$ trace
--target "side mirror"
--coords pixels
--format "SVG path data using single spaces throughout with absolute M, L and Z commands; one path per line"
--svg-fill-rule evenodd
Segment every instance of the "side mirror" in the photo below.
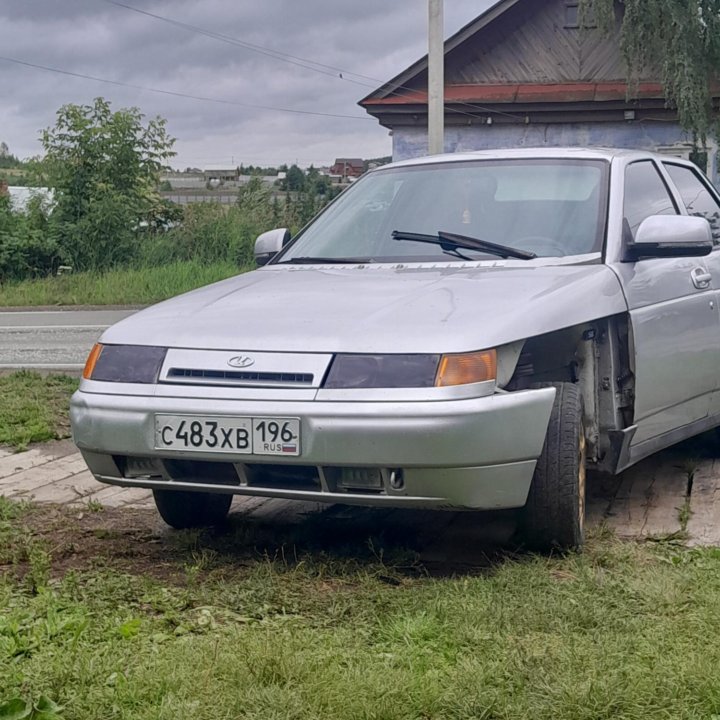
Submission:
M 710 224 L 705 218 L 690 216 L 657 215 L 646 218 L 638 227 L 634 241 L 626 242 L 622 262 L 634 262 L 641 259 L 648 258 L 697 257 L 706 256 L 713 251 L 713 242 Z
M 289 230 L 285 228 L 279 228 L 260 234 L 256 240 L 254 250 L 255 259 L 258 266 L 266 265 L 291 239 L 291 234 Z

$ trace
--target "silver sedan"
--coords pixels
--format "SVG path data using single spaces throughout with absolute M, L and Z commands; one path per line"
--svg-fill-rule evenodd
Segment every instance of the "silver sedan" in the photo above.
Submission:
M 98 481 L 152 489 L 162 517 L 175 528 L 214 523 L 224 518 L 234 494 L 393 507 L 471 509 L 521 508 L 526 541 L 534 547 L 578 547 L 583 543 L 586 468 L 615 474 L 653 452 L 720 423 L 720 253 L 717 249 L 720 201 L 713 187 L 694 165 L 681 159 L 630 151 L 547 149 L 449 155 L 392 164 L 366 174 L 293 239 L 285 228 L 264 233 L 256 242 L 258 269 L 156 305 L 109 328 L 91 354 L 71 409 L 74 439 Z

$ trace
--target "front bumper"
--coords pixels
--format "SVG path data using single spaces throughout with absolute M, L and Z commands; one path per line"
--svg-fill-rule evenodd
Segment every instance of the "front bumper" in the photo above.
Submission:
M 71 420 L 74 439 L 95 476 L 101 481 L 124 486 L 185 489 L 381 506 L 486 509 L 520 507 L 525 503 L 536 462 L 543 445 L 555 392 L 552 387 L 469 399 L 419 402 L 347 402 L 221 399 L 110 394 L 77 391 L 71 401 Z M 297 417 L 301 419 L 302 457 L 275 457 L 155 450 L 155 414 L 166 414 Z M 402 470 L 403 486 L 392 488 L 388 482 L 370 492 L 344 489 L 328 480 L 338 468 L 382 468 L 385 480 L 395 470 Z M 170 467 L 169 460 L 189 460 L 205 470 L 206 477 L 176 478 L 168 471 L 159 476 L 127 477 L 123 470 L 123 458 L 156 458 L 159 467 Z M 277 466 L 280 459 L 283 465 L 318 469 L 318 485 L 302 486 L 249 480 L 244 467 Z M 204 460 L 237 469 L 237 482 L 215 481 Z

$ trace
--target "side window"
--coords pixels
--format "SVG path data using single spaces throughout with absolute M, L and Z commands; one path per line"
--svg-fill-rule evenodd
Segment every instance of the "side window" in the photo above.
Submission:
M 628 165 L 625 175 L 624 216 L 626 230 L 634 239 L 637 229 L 644 219 L 653 215 L 677 215 L 678 211 L 659 172 L 651 161 L 642 161 Z
M 710 223 L 712 230 L 713 241 L 715 245 L 720 245 L 720 205 L 710 191 L 705 183 L 693 169 L 686 167 L 665 162 L 665 167 L 678 190 L 690 215 L 706 218 Z

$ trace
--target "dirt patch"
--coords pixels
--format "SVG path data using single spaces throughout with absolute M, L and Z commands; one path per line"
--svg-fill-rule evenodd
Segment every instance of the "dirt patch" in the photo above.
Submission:
M 170 583 L 185 583 L 189 567 L 202 574 L 211 571 L 227 574 L 240 573 L 259 562 L 276 561 L 292 566 L 300 562 L 385 563 L 402 576 L 464 574 L 486 571 L 510 551 L 506 541 L 513 528 L 512 516 L 506 513 L 492 514 L 392 511 L 373 510 L 335 505 L 310 513 L 273 512 L 273 501 L 268 501 L 264 514 L 232 513 L 224 525 L 212 529 L 176 531 L 167 527 L 154 510 L 107 508 L 98 511 L 46 504 L 29 507 L 18 519 L 12 521 L 17 542 L 29 538 L 48 555 L 49 572 L 52 577 L 62 577 L 68 572 L 107 568 L 129 573 L 146 575 Z M 24 574 L 30 561 L 29 553 L 15 553 L 13 560 L 0 565 L 0 570 Z
M 104 509 L 96 512 L 63 506 L 43 505 L 30 508 L 21 518 L 15 521 L 20 533 L 28 534 L 49 554 L 52 577 L 62 577 L 70 570 L 83 570 L 111 566 L 121 570 L 138 574 L 147 574 L 163 579 L 169 579 L 178 574 L 178 565 L 182 565 L 182 551 L 173 552 L 173 544 L 167 542 L 166 532 L 154 512 L 141 510 Z M 16 564 L 20 570 L 27 561 Z

